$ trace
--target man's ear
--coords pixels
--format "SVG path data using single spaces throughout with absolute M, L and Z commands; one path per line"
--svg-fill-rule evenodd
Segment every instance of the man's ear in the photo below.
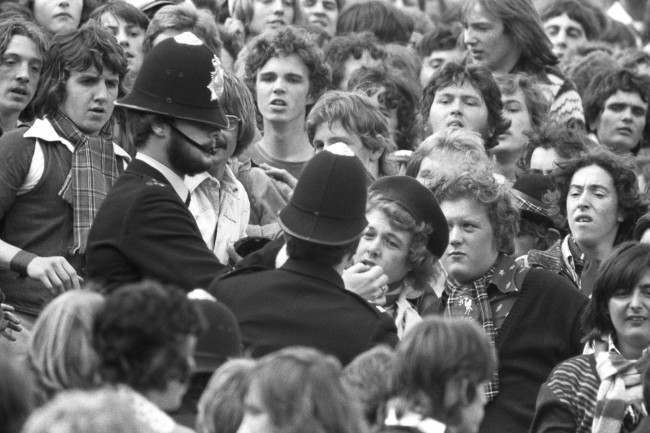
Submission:
M 163 122 L 152 122 L 151 126 L 151 130 L 154 135 L 159 138 L 163 138 L 167 136 L 169 133 L 169 125 Z

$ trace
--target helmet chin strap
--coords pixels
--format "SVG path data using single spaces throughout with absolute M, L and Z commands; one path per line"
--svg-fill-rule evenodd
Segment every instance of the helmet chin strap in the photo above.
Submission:
M 169 127 L 186 140 L 192 145 L 196 147 L 202 151 L 211 155 L 216 154 L 217 147 L 212 143 L 207 146 L 200 143 L 190 137 L 180 130 L 177 126 L 170 122 Z

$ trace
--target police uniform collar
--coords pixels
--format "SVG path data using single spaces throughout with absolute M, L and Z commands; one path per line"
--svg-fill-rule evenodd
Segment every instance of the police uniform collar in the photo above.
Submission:
M 135 159 L 143 162 L 161 173 L 169 183 L 183 202 L 187 199 L 189 192 L 182 179 L 168 167 L 148 155 L 138 152 L 136 155 Z

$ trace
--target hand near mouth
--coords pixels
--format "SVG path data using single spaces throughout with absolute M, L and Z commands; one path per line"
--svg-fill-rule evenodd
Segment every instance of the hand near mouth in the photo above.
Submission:
M 381 297 L 385 294 L 385 288 L 388 283 L 388 278 L 381 267 L 376 265 L 372 267 L 360 262 L 353 265 L 344 271 L 342 277 L 346 289 L 359 295 L 368 301 L 373 301 Z

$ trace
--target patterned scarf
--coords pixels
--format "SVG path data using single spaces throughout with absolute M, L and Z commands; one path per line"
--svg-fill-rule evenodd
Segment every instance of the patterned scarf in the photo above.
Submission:
M 597 394 L 597 398 L 592 426 L 592 433 L 602 433 L 619 432 L 624 425 L 630 427 L 629 431 L 639 423 L 642 417 L 646 415 L 646 411 L 643 405 L 643 389 L 641 373 L 648 364 L 650 353 L 648 349 L 644 350 L 641 358 L 636 360 L 625 359 L 615 347 L 610 336 L 607 342 L 595 342 L 595 349 L 596 369 L 601 381 Z
M 71 254 L 81 254 L 85 252 L 87 239 L 90 228 L 97 211 L 115 181 L 123 170 L 113 151 L 113 144 L 111 140 L 103 136 L 91 137 L 84 135 L 71 120 L 61 112 L 58 112 L 48 120 L 57 132 L 71 142 L 74 147 L 72 158 L 71 168 L 61 189 L 58 194 L 73 207 L 73 245 L 70 251 Z
M 445 284 L 445 294 L 447 298 L 446 303 L 445 315 L 453 317 L 464 317 L 476 320 L 481 324 L 492 344 L 496 348 L 495 342 L 496 338 L 496 329 L 488 296 L 487 288 L 496 272 L 496 268 L 499 260 L 482 276 L 468 284 L 460 285 L 448 278 Z M 499 383 L 498 370 L 495 370 L 492 378 L 486 388 L 486 394 L 487 402 L 491 401 L 498 395 L 499 387 Z

